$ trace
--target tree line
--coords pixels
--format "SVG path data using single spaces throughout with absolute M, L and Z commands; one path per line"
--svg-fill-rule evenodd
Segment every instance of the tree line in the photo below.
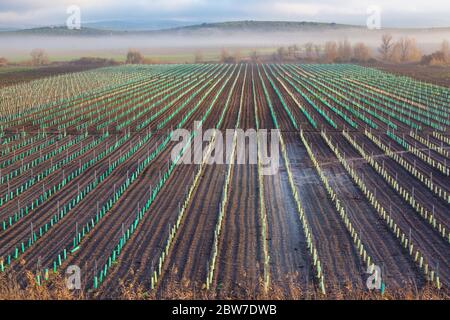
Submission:
M 419 62 L 425 65 L 439 65 L 441 66 L 450 65 L 450 51 L 449 40 L 443 40 L 438 50 L 430 54 L 423 55 L 417 44 L 415 38 L 405 36 L 395 40 L 391 34 L 382 34 L 380 46 L 374 50 L 361 41 L 353 44 L 348 40 L 336 41 L 328 41 L 323 44 L 316 44 L 312 42 L 308 42 L 301 46 L 297 45 L 293 45 L 280 47 L 269 57 L 260 55 L 257 50 L 252 50 L 247 56 L 243 57 L 240 50 L 236 48 L 231 54 L 228 49 L 224 48 L 220 51 L 219 61 L 222 63 L 237 63 L 244 59 L 258 62 L 264 59 L 280 62 L 299 61 L 325 63 L 372 62 L 381 61 L 387 63 L 415 63 Z M 147 58 L 138 50 L 134 49 L 129 49 L 126 55 L 125 63 L 130 64 L 150 64 L 155 62 L 151 59 Z M 41 66 L 49 63 L 48 55 L 44 49 L 35 49 L 30 52 L 31 59 L 28 63 L 34 66 Z M 203 54 L 201 50 L 194 51 L 194 62 L 199 63 L 206 62 Z M 9 62 L 4 58 L 0 57 L 0 66 L 5 66 Z
M 279 47 L 272 57 L 272 59 L 280 62 L 298 60 L 304 60 L 312 62 L 333 63 L 360 62 L 374 62 L 378 60 L 388 63 L 405 63 L 418 62 L 428 65 L 445 65 L 450 64 L 449 47 L 449 42 L 445 39 L 438 50 L 428 55 L 423 55 L 417 44 L 415 38 L 409 37 L 402 37 L 395 41 L 391 34 L 383 34 L 381 40 L 381 42 L 376 52 L 364 43 L 360 42 L 353 44 L 349 40 L 335 41 L 328 41 L 321 45 L 316 44 L 309 42 L 301 46 L 294 45 L 286 47 Z

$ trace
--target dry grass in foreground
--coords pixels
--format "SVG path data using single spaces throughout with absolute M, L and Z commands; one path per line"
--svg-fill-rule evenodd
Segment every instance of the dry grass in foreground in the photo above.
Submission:
M 192 282 L 184 281 L 180 283 L 172 281 L 162 289 L 162 293 L 155 294 L 147 292 L 140 287 L 122 285 L 119 296 L 109 297 L 114 299 L 131 300 L 150 300 L 159 299 L 172 300 L 176 299 L 185 300 L 231 299 L 236 300 L 242 299 L 259 300 L 379 300 L 449 300 L 448 290 L 437 290 L 427 285 L 419 289 L 410 287 L 392 292 L 386 291 L 385 295 L 353 288 L 349 285 L 344 286 L 337 290 L 332 290 L 325 296 L 318 294 L 313 285 L 305 291 L 292 281 L 287 280 L 284 286 L 272 285 L 266 294 L 261 287 L 253 292 L 242 290 L 238 293 L 225 294 L 210 292 L 203 290 L 193 290 Z M 64 279 L 60 275 L 53 278 L 45 285 L 37 286 L 31 273 L 27 274 L 28 283 L 25 288 L 22 288 L 11 273 L 0 274 L 0 300 L 75 300 L 98 299 L 95 295 L 86 295 L 77 291 L 71 291 L 67 289 Z
M 67 289 L 64 279 L 58 276 L 53 279 L 45 286 L 39 286 L 35 283 L 33 274 L 30 272 L 26 274 L 28 284 L 26 288 L 22 288 L 11 273 L 6 273 L 0 274 L 0 300 L 70 300 L 85 299 L 84 295 L 78 293 L 76 294 Z

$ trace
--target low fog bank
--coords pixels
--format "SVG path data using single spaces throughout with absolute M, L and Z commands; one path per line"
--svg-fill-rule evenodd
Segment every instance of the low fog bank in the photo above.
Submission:
M 76 57 L 85 55 L 122 54 L 130 48 L 138 49 L 145 53 L 158 53 L 162 54 L 182 51 L 188 53 L 200 48 L 209 48 L 214 49 L 227 47 L 232 48 L 271 48 L 296 44 L 301 45 L 308 42 L 323 44 L 327 41 L 336 41 L 347 40 L 353 43 L 362 42 L 373 49 L 379 46 L 382 34 L 389 33 L 396 39 L 406 36 L 415 38 L 418 46 L 425 55 L 437 49 L 444 39 L 450 40 L 450 28 L 445 29 L 428 29 L 388 30 L 346 29 L 319 31 L 281 32 L 258 32 L 254 33 L 242 32 L 233 34 L 216 32 L 209 34 L 147 34 L 139 35 L 85 36 L 56 36 L 0 35 L 0 56 L 16 60 L 26 56 L 33 48 L 44 48 L 50 56 L 67 55 L 71 57 Z

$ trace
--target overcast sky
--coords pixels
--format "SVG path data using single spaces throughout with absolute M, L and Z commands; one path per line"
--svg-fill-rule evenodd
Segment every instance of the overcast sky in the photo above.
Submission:
M 314 0 L 168 0 L 36 0 L 0 0 L 0 26 L 41 25 L 61 24 L 65 22 L 68 16 L 66 12 L 67 7 L 71 5 L 78 5 L 81 9 L 82 22 L 88 22 L 110 20 L 182 20 L 188 22 L 212 22 L 236 20 L 281 20 L 330 22 L 365 25 L 367 17 L 367 8 L 371 5 L 377 5 L 382 9 L 381 20 L 382 27 L 450 27 L 450 1 L 446 0 Z

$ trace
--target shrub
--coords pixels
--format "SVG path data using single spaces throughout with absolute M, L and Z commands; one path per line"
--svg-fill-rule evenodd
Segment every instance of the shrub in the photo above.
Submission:
M 144 62 L 144 58 L 143 56 L 138 50 L 130 49 L 127 54 L 127 56 L 126 63 L 131 64 L 141 64 Z
M 31 64 L 37 66 L 48 64 L 48 56 L 46 52 L 42 49 L 33 49 L 30 54 L 32 59 Z

